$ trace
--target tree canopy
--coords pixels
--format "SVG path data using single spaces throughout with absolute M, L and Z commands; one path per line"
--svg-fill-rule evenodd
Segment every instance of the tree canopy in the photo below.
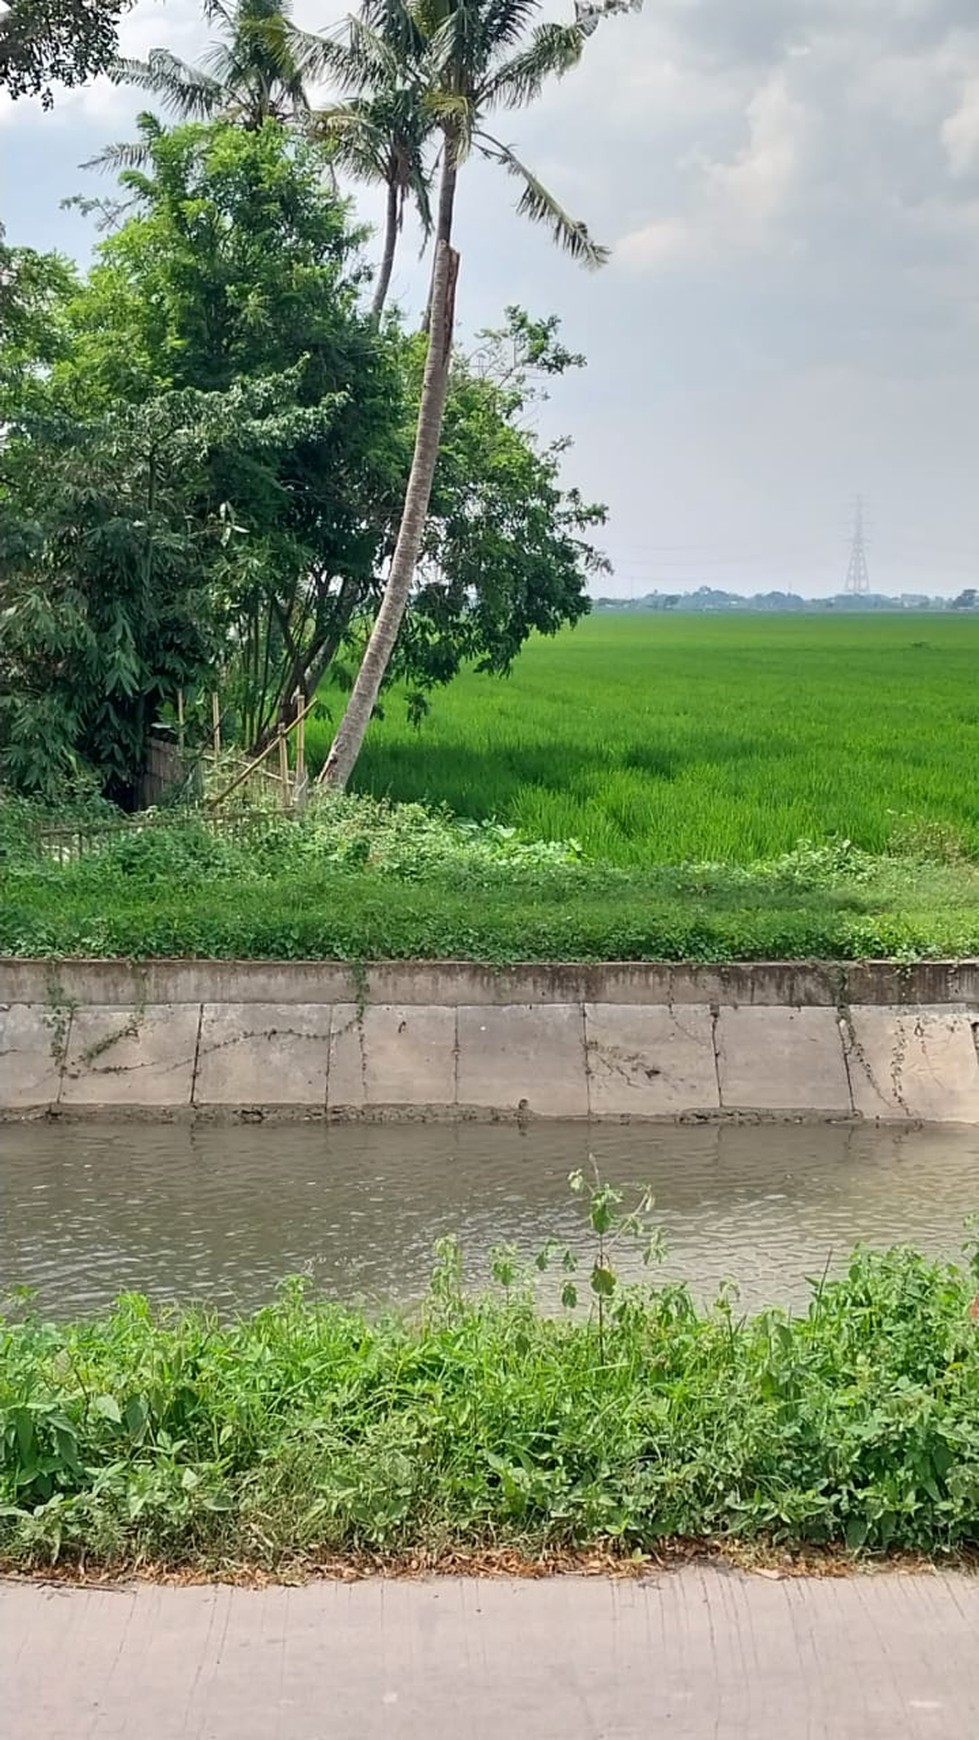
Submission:
M 363 231 L 324 173 L 324 148 L 271 121 L 250 130 L 226 121 L 167 128 L 148 116 L 141 123 L 142 164 L 120 175 L 130 207 L 82 281 L 59 261 L 36 255 L 19 262 L 18 318 L 0 344 L 0 389 L 7 393 L 8 433 L 0 453 L 0 774 L 25 789 L 48 791 L 79 766 L 93 769 L 104 791 L 129 805 L 137 801 L 148 728 L 185 695 L 218 688 L 245 744 L 262 742 L 298 691 L 311 698 L 331 662 L 341 672 L 357 659 L 378 607 L 398 526 L 426 340 L 371 315 Z M 586 609 L 585 578 L 598 559 L 588 537 L 602 513 L 562 486 L 557 450 L 541 446 L 524 425 L 536 374 L 574 365 L 551 324 L 512 313 L 502 333 L 484 337 L 473 360 L 456 359 L 449 395 L 446 436 L 405 634 L 389 676 L 405 679 L 413 704 L 470 658 L 487 671 L 504 671 L 531 630 L 551 631 Z
M 261 128 L 267 120 L 291 121 L 303 117 L 309 109 L 307 81 L 315 69 L 316 41 L 297 31 L 292 24 L 290 0 L 204 0 L 204 17 L 218 32 L 199 64 L 189 64 L 164 47 L 152 50 L 146 60 L 119 58 L 110 69 L 117 82 L 130 84 L 158 98 L 176 120 L 227 119 L 249 129 Z M 139 147 L 111 146 L 99 161 L 121 165 L 139 153 Z
M 110 68 L 116 52 L 119 19 L 132 0 L 9 0 L 0 15 L 0 88 L 5 88 L 12 97 L 39 96 L 45 108 L 53 103 L 52 84 L 75 86 Z

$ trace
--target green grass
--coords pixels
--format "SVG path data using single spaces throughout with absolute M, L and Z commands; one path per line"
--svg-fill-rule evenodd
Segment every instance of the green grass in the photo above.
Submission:
M 524 843 L 497 828 L 465 826 L 415 806 L 392 808 L 354 796 L 319 802 L 298 822 L 259 812 L 250 839 L 215 838 L 197 820 L 118 835 L 78 863 L 64 867 L 38 855 L 23 827 L 0 829 L 0 847 L 6 839 L 7 870 L 0 873 L 0 954 L 355 959 L 469 958 L 491 962 L 627 959 L 724 961 L 758 958 L 940 957 L 979 954 L 979 866 L 968 862 L 935 863 L 919 858 L 874 858 L 847 846 L 810 847 L 751 867 L 701 865 L 628 869 L 576 862 L 558 845 Z
M 979 620 L 970 617 L 724 618 L 599 615 L 555 640 L 531 642 L 503 683 L 468 673 L 436 697 L 421 728 L 409 727 L 397 694 L 371 730 L 357 781 L 378 795 L 446 804 L 458 817 L 497 818 L 511 827 L 465 824 L 412 805 L 393 809 L 364 796 L 317 807 L 299 826 L 264 817 L 255 843 L 236 847 L 177 829 L 136 836 L 69 870 L 31 856 L 29 811 L 12 803 L 0 810 L 0 953 L 525 960 L 826 958 L 963 956 L 979 951 Z M 312 764 L 326 749 L 327 727 L 318 720 L 308 735 Z
M 488 1545 L 533 1550 L 613 1544 L 644 1551 L 673 1536 L 940 1552 L 979 1543 L 979 1333 L 970 1308 L 977 1281 L 967 1269 L 903 1252 L 856 1255 L 844 1279 L 816 1288 L 808 1313 L 740 1317 L 728 1302 L 702 1312 L 683 1288 L 612 1292 L 600 1334 L 594 1317 L 549 1318 L 522 1289 L 471 1299 L 459 1292 L 452 1254 L 444 1256 L 431 1297 L 419 1311 L 372 1321 L 354 1308 L 316 1301 L 294 1286 L 252 1317 L 226 1323 L 203 1311 L 154 1313 L 143 1299 L 127 1298 L 106 1318 L 69 1325 L 0 1321 L 0 1565 L 38 1566 L 55 1559 L 114 1564 L 313 1566 L 336 1554 L 441 1552 Z
M 625 866 L 710 859 L 743 864 L 790 850 L 802 838 L 846 837 L 873 853 L 904 837 L 954 842 L 979 854 L 979 618 L 966 616 L 726 617 L 599 614 L 553 640 L 531 641 L 503 682 L 468 672 L 432 699 L 432 713 L 419 729 L 409 725 L 399 696 L 388 697 L 385 718 L 373 724 L 356 778 L 357 788 L 388 797 L 448 804 L 456 814 L 511 821 L 532 838 L 578 839 L 590 857 Z M 308 732 L 310 759 L 318 766 L 331 735 L 327 721 L 315 721 Z M 344 697 L 325 695 L 335 713 Z

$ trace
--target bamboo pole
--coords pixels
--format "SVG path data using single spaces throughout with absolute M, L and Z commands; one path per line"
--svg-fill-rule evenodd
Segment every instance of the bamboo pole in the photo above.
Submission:
M 259 756 L 236 775 L 226 788 L 214 798 L 210 800 L 208 807 L 212 809 L 216 808 L 254 772 L 263 764 L 277 746 L 278 737 L 274 735 Z M 296 728 L 300 720 L 304 720 L 316 704 L 315 694 L 289 729 Z
M 212 719 L 213 747 L 215 756 L 219 756 L 221 751 L 221 720 L 219 696 L 215 690 L 211 695 L 212 709 Z
M 302 693 L 297 689 L 295 697 L 297 711 L 295 723 L 296 735 L 296 748 L 294 778 L 294 809 L 300 814 L 305 808 L 307 800 L 307 781 L 305 761 L 305 712 L 302 708 Z
M 177 692 L 178 749 L 182 758 L 184 753 L 185 743 L 185 707 L 184 692 L 181 686 Z
M 286 731 L 281 721 L 278 730 L 279 774 L 281 785 L 283 808 L 289 808 L 289 770 L 287 740 Z
M 294 698 L 297 710 L 295 719 L 296 735 L 295 779 L 297 790 L 305 782 L 305 713 L 302 709 L 302 696 L 301 691 L 297 690 Z

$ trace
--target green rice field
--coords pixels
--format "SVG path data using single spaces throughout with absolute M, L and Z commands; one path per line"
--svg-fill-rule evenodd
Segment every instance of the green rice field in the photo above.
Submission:
M 376 795 L 446 804 L 459 815 L 510 822 L 534 837 L 577 839 L 589 857 L 625 866 L 707 860 L 746 863 L 789 850 L 799 841 L 846 837 L 870 852 L 897 846 L 935 857 L 979 853 L 979 616 L 714 616 L 599 613 L 553 640 L 538 638 L 525 648 L 508 680 L 467 673 L 433 697 L 430 716 L 413 727 L 397 694 L 386 697 L 384 718 L 374 722 L 355 782 Z M 308 750 L 314 767 L 324 757 L 332 726 L 311 721 Z M 343 696 L 323 696 L 338 717 Z

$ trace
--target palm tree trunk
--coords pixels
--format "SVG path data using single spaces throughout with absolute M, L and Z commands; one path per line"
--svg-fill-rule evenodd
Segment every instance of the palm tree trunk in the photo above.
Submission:
M 385 306 L 391 279 L 397 242 L 399 211 L 399 191 L 393 180 L 388 183 L 383 254 L 372 301 L 372 317 L 378 322 Z
M 457 168 L 453 141 L 447 138 L 441 184 L 431 287 L 431 322 L 412 462 L 399 531 L 382 601 L 348 704 L 319 779 L 335 789 L 344 790 L 355 767 L 401 627 L 422 542 L 439 450 L 451 355 L 458 256 L 451 246 L 452 224 Z

